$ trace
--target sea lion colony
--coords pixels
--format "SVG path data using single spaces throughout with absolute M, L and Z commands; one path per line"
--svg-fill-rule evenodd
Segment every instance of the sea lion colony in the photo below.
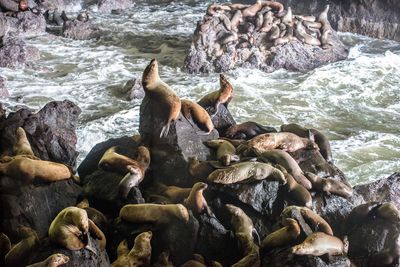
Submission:
M 174 223 L 188 223 L 191 216 L 206 216 L 218 220 L 204 195 L 209 185 L 219 184 L 244 186 L 255 181 L 277 182 L 282 189 L 280 194 L 286 199 L 288 206 L 281 211 L 279 226 L 267 236 L 260 237 L 249 215 L 233 204 L 227 204 L 225 208 L 230 220 L 230 228 L 238 244 L 241 258 L 231 266 L 261 266 L 261 255 L 271 253 L 276 249 L 285 251 L 290 255 L 334 256 L 347 254 L 348 243 L 344 236 L 337 237 L 327 221 L 312 210 L 312 200 L 316 192 L 320 194 L 334 194 L 347 199 L 352 196 L 352 188 L 343 182 L 334 178 L 322 177 L 314 173 L 304 173 L 292 155 L 298 150 L 313 150 L 320 154 L 321 148 L 314 142 L 313 135 L 300 137 L 294 129 L 301 129 L 303 133 L 312 131 L 298 125 L 282 125 L 281 129 L 288 129 L 288 132 L 278 132 L 270 127 L 265 127 L 253 122 L 248 122 L 241 125 L 235 125 L 226 131 L 232 137 L 241 131 L 243 139 L 232 139 L 226 138 L 205 142 L 215 153 L 215 158 L 208 161 L 200 161 L 195 158 L 190 158 L 188 166 L 193 184 L 193 188 L 182 188 L 175 186 L 168 186 L 158 182 L 149 187 L 148 202 L 143 204 L 129 204 L 122 207 L 119 213 L 119 220 L 137 224 L 149 224 L 160 230 Z M 110 221 L 99 210 L 89 207 L 88 201 L 84 200 L 75 207 L 66 207 L 57 215 L 49 226 L 48 235 L 51 243 L 69 250 L 91 249 L 90 238 L 94 238 L 101 250 L 106 249 L 107 238 L 103 231 Z M 79 183 L 67 166 L 57 163 L 41 160 L 35 156 L 24 129 L 20 126 L 16 131 L 16 140 L 9 155 L 4 155 L 0 160 L 0 174 L 27 184 L 42 180 L 50 183 L 58 180 L 74 178 Z M 125 199 L 133 187 L 137 187 L 142 181 L 146 181 L 145 174 L 150 165 L 150 150 L 144 146 L 138 146 L 135 159 L 118 153 L 118 147 L 110 147 L 98 161 L 98 168 L 117 173 L 124 177 L 119 184 L 120 198 Z M 7 236 L 2 233 L 0 241 L 2 255 L 5 266 L 23 266 L 29 263 L 33 266 L 59 266 L 70 262 L 68 255 L 54 254 L 35 263 L 27 262 L 30 254 L 41 244 L 34 230 L 22 225 L 21 241 L 12 246 Z M 137 235 L 130 250 L 127 240 L 122 240 L 115 252 L 117 257 L 111 266 L 174 266 L 169 257 L 169 251 L 165 251 L 157 257 L 153 257 L 151 241 L 156 233 L 149 231 Z M 171 126 L 175 123 L 177 110 L 183 108 L 179 98 L 168 85 L 159 78 L 157 60 L 152 60 L 142 75 L 147 95 L 162 102 L 168 112 L 158 115 L 164 118 L 164 124 L 159 126 L 161 139 L 167 137 Z M 398 224 L 400 220 L 400 213 L 392 203 L 368 203 L 355 208 L 346 223 L 351 227 L 356 227 L 360 221 L 381 218 Z M 203 130 L 203 134 L 208 134 L 211 127 L 203 127 L 205 122 L 211 122 L 210 115 L 204 110 L 199 118 L 185 117 L 192 126 Z M 181 266 L 223 266 L 214 259 L 206 259 L 196 253 L 192 258 Z M 376 256 L 391 262 L 399 256 L 399 243 L 389 250 Z M 329 142 L 323 134 L 319 132 L 325 160 L 332 161 Z M 233 88 L 226 76 L 220 75 L 224 85 L 229 84 L 233 96 Z M 218 109 L 215 102 L 208 101 L 207 105 Z M 204 109 L 199 104 L 196 109 Z M 218 103 L 218 97 L 212 97 Z

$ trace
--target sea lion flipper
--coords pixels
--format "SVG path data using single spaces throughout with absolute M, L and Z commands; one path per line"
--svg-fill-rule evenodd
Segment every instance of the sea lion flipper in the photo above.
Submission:
M 252 234 L 253 238 L 255 242 L 259 247 L 261 243 L 259 234 L 258 233 L 256 229 L 254 228 L 253 227 Z
M 102 251 L 103 250 L 104 250 L 106 246 L 106 238 L 104 234 L 98 227 L 91 219 L 88 219 L 89 225 L 89 230 L 91 234 L 93 234 L 96 238 L 100 240 L 99 244 Z
M 163 126 L 160 134 L 160 138 L 165 137 L 163 138 L 167 137 L 167 136 L 169 132 L 170 126 L 170 122 L 167 123 L 167 124 Z

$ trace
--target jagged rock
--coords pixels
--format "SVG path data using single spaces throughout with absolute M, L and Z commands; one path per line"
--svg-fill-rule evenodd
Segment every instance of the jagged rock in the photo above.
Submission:
M 14 113 L 10 113 L 6 120 L 0 123 L 0 142 L 1 152 L 10 152 L 15 141 L 15 132 L 18 127 L 23 127 L 27 135 L 29 141 L 36 156 L 43 160 L 48 160 L 65 164 L 75 168 L 76 161 L 78 154 L 76 150 L 77 137 L 75 131 L 78 117 L 81 112 L 80 108 L 71 101 L 65 100 L 63 101 L 54 101 L 47 104 L 38 112 L 34 114 L 29 108 L 23 108 Z
M 7 17 L 7 22 L 9 26 L 9 32 L 21 36 L 27 37 L 40 35 L 45 33 L 46 29 L 46 23 L 45 19 L 43 15 L 39 13 L 34 13 L 30 11 L 26 11 L 24 12 L 18 12 L 15 18 L 13 17 Z
M 27 46 L 23 40 L 18 37 L 8 35 L 8 36 L 2 38 L 3 46 L 0 46 L 0 67 L 9 68 L 15 68 L 24 67 L 26 62 L 35 60 L 39 59 L 39 50 L 36 48 Z
M 86 248 L 79 250 L 75 251 L 62 248 L 60 246 L 52 244 L 46 239 L 41 242 L 39 249 L 34 251 L 30 258 L 30 262 L 31 264 L 45 260 L 49 256 L 56 253 L 61 253 L 69 257 L 69 262 L 61 266 L 68 267 L 78 266 L 93 267 L 106 267 L 110 266 L 110 262 L 106 250 L 101 250 L 99 246 L 99 242 L 95 239 L 89 235 L 91 247 L 93 251 Z
M 40 238 L 46 236 L 50 225 L 52 221 L 59 212 L 66 207 L 75 205 L 82 194 L 82 189 L 72 179 L 48 183 L 37 181 L 29 185 L 22 185 L 20 182 L 8 177 L 0 177 L 0 200 L 3 206 L 0 210 L 1 218 L 1 231 L 7 234 L 14 243 L 18 239 L 17 229 L 19 225 L 28 226 L 35 230 Z
M 0 98 L 6 98 L 10 96 L 10 95 L 7 88 L 7 79 L 3 77 L 0 76 Z
M 347 257 L 343 256 L 338 256 L 330 257 L 328 260 L 327 257 L 303 256 L 297 256 L 280 250 L 276 250 L 271 253 L 263 257 L 262 266 L 281 267 L 299 267 L 303 266 L 312 267 L 351 267 L 351 262 Z
M 382 202 L 393 202 L 399 210 L 400 208 L 400 173 L 395 173 L 387 178 L 381 179 L 377 181 L 368 184 L 358 185 L 354 186 L 354 191 L 358 194 L 364 198 L 364 202 L 375 202 L 373 201 Z
M 130 101 L 139 99 L 143 99 L 145 95 L 144 89 L 141 83 L 141 79 L 134 78 L 129 80 L 128 80 L 122 89 L 122 93 L 126 95 L 126 99 Z
M 100 29 L 90 21 L 84 22 L 83 22 L 76 19 L 74 20 L 65 21 L 63 27 L 62 31 L 62 35 L 67 38 L 70 38 L 76 40 L 86 40 L 95 38 L 99 37 L 100 33 Z
M 121 10 L 126 9 L 132 6 L 133 4 L 131 0 L 99 0 L 98 5 L 98 11 L 100 12 L 107 13 L 111 13 L 113 9 L 114 10 Z

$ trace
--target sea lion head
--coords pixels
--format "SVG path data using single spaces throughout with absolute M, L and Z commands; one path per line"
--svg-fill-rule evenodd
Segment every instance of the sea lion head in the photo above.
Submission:
M 233 91 L 233 87 L 232 86 L 228 81 L 225 75 L 224 74 L 220 74 L 220 91 L 230 95 Z
M 193 189 L 196 191 L 203 190 L 207 189 L 208 185 L 205 183 L 201 182 L 197 182 L 197 183 L 193 185 Z
M 142 244 L 142 243 L 146 242 L 145 243 L 151 242 L 150 241 L 152 237 L 152 232 L 150 231 L 146 231 L 148 232 L 144 232 L 138 235 L 135 239 L 135 245 L 138 242 Z
M 20 11 L 25 11 L 29 8 L 28 1 L 26 0 L 20 0 L 19 3 L 19 7 Z
M 159 69 L 157 60 L 153 58 L 145 69 L 142 76 L 142 84 L 145 90 L 148 86 L 153 83 L 157 80 L 159 79 L 158 69 Z
M 69 262 L 70 260 L 71 259 L 67 256 L 63 254 L 59 253 L 56 254 L 52 254 L 54 255 L 49 256 L 46 267 L 47 266 L 57 266 L 65 264 Z
M 87 234 L 89 230 L 89 226 L 88 217 L 86 210 L 79 208 L 75 207 L 71 207 L 71 209 L 67 211 L 66 217 L 70 217 L 73 223 L 83 234 Z

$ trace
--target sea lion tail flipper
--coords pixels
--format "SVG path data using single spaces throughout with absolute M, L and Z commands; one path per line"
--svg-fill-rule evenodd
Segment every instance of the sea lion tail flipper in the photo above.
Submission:
M 160 134 L 160 138 L 164 137 L 168 137 L 167 136 L 169 132 L 170 125 L 170 121 L 165 125 L 163 126 Z
M 254 227 L 252 230 L 252 235 L 255 242 L 259 247 L 261 243 L 259 234 L 258 233 L 256 229 Z

